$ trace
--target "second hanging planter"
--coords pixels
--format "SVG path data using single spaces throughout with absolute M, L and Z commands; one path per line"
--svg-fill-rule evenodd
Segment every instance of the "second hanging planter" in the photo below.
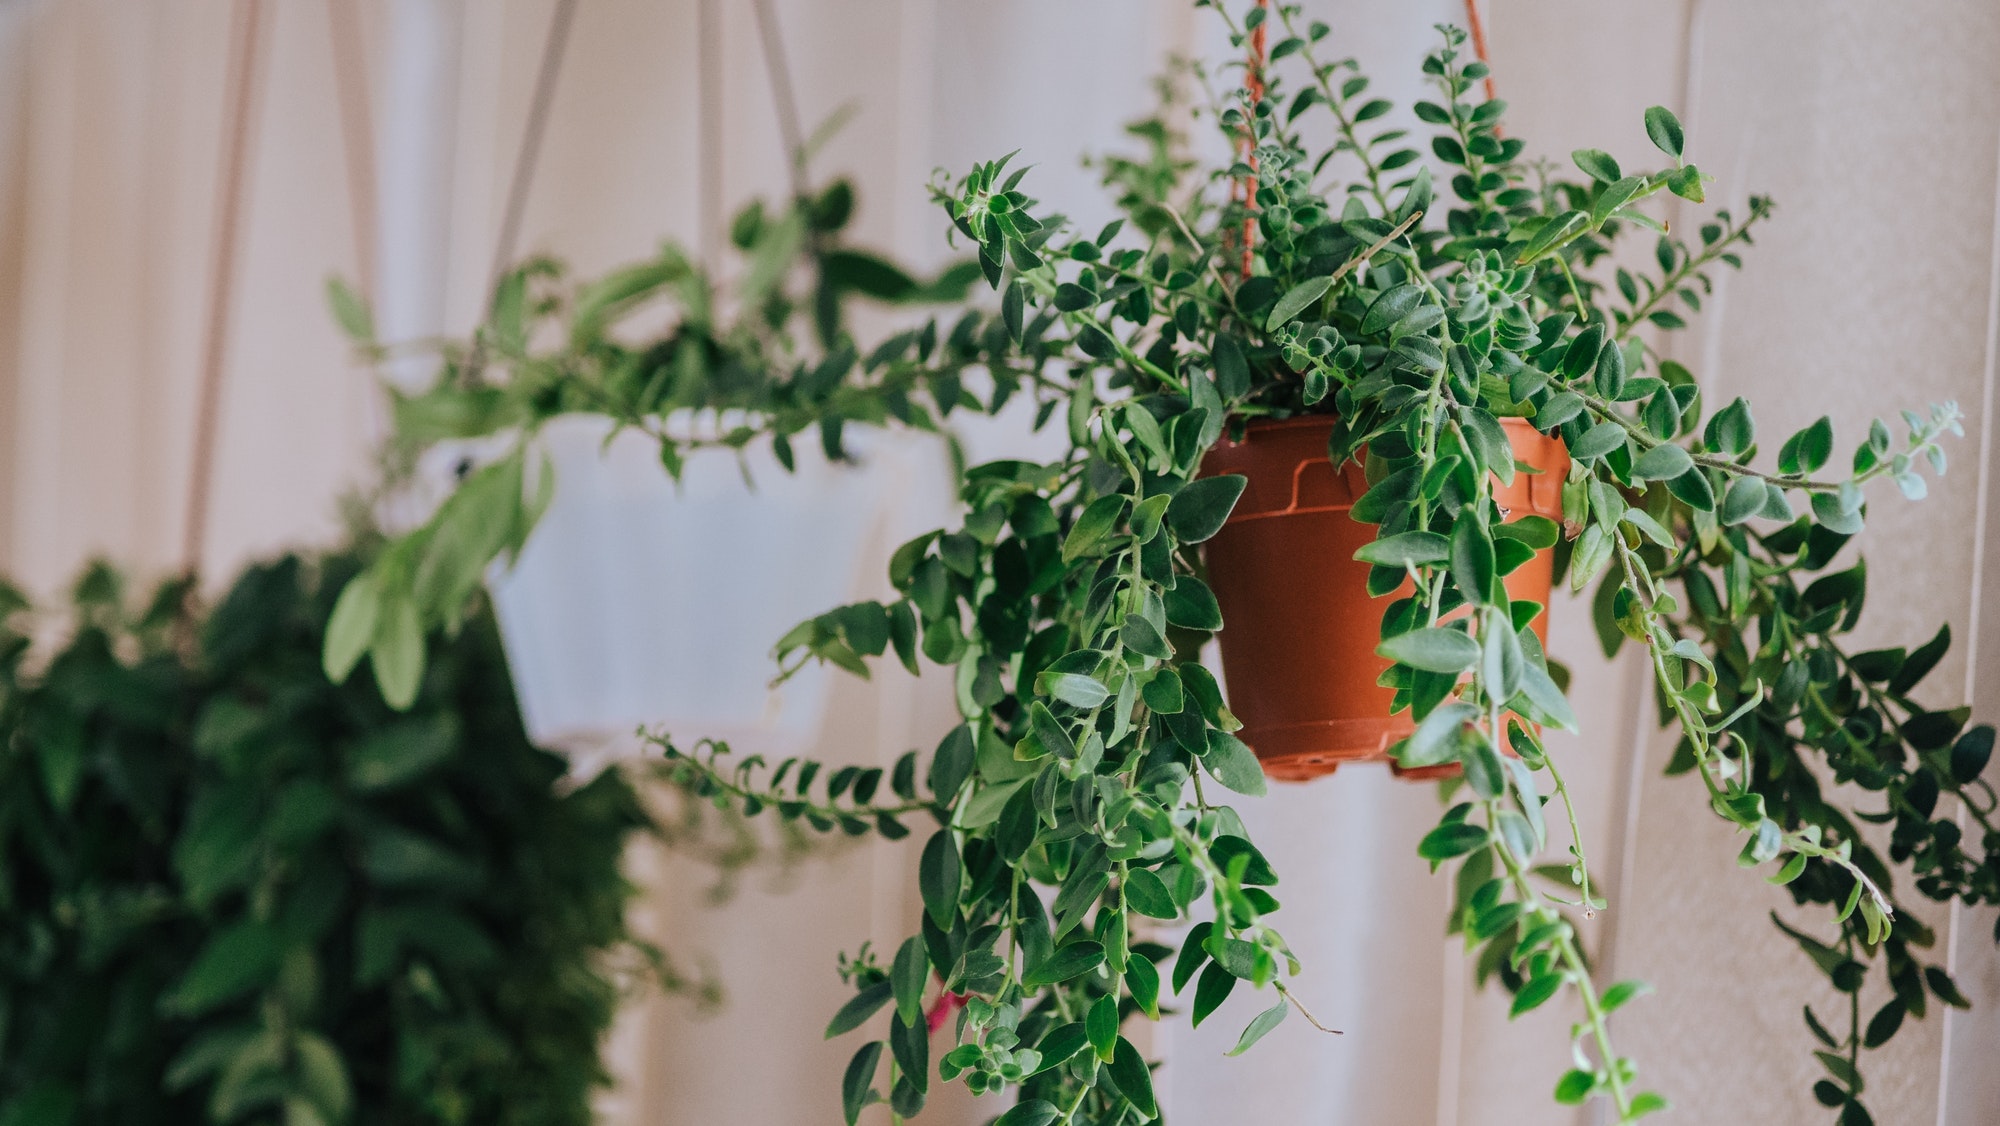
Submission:
M 1368 486 L 1361 466 L 1351 462 L 1336 468 L 1328 457 L 1331 416 L 1251 422 L 1241 440 L 1223 439 L 1207 457 L 1204 474 L 1243 474 L 1247 487 L 1224 528 L 1205 545 L 1209 577 L 1226 625 L 1218 636 L 1230 707 L 1245 725 L 1239 736 L 1254 750 L 1270 778 L 1302 781 L 1332 773 L 1343 762 L 1385 759 L 1387 748 L 1414 730 L 1408 713 L 1390 715 L 1394 691 L 1378 682 L 1391 663 L 1376 653 L 1386 600 L 1372 597 L 1366 588 L 1371 567 L 1353 556 L 1376 537 L 1376 527 L 1351 519 L 1351 508 Z M 1524 419 L 1503 420 L 1517 462 L 1535 471 L 1517 473 L 1510 485 L 1493 484 L 1495 500 L 1515 520 L 1530 513 L 1561 521 L 1561 490 L 1570 462 L 1560 440 L 1543 435 Z M 1552 552 L 1543 550 L 1504 579 L 1510 597 L 1543 605 L 1532 626 L 1544 641 L 1553 570 Z M 1452 766 L 1397 772 L 1420 779 L 1454 771 Z

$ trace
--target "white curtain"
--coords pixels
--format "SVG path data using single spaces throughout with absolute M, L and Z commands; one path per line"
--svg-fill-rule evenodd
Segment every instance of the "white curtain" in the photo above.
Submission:
M 1584 144 L 1643 160 L 1642 108 L 1676 106 L 1719 197 L 1774 193 L 1780 212 L 1696 328 L 1672 345 L 1714 395 L 1750 394 L 1770 435 L 1830 411 L 1844 439 L 1905 403 L 1955 397 L 1974 419 L 1950 473 L 1920 506 L 1880 497 L 1871 521 L 1869 643 L 1912 644 L 1945 619 L 1961 642 L 1934 678 L 1935 703 L 2000 704 L 1999 618 L 1987 496 L 2000 153 L 2000 8 L 1948 0 L 1602 3 L 1597 0 L 1491 0 L 1486 16 L 1511 130 L 1553 160 Z M 95 551 L 161 571 L 178 563 L 222 118 L 228 0 L 43 0 L 0 7 L 0 532 L 7 568 L 47 591 Z M 265 70 L 254 128 L 206 569 L 212 577 L 277 546 L 333 536 L 337 492 L 364 477 L 380 409 L 322 307 L 321 280 L 375 258 L 385 323 L 403 332 L 464 331 L 476 317 L 553 0 L 333 0 L 358 21 L 382 194 L 353 195 L 329 0 L 267 3 Z M 1289 1022 L 1245 1058 L 1221 1059 L 1250 1010 L 1237 1001 L 1198 1031 L 1170 1021 L 1155 1036 L 1167 1109 L 1181 1122 L 1488 1124 L 1579 1120 L 1548 1103 L 1572 1014 L 1553 1008 L 1511 1025 L 1440 933 L 1446 893 L 1412 854 L 1437 805 L 1430 791 L 1353 769 L 1242 809 L 1284 874 L 1282 928 L 1309 966 L 1299 991 L 1341 1038 Z M 922 187 L 930 174 L 1021 147 L 1035 192 L 1080 218 L 1107 215 L 1076 155 L 1116 147 L 1170 51 L 1220 52 L 1212 25 L 1170 0 L 786 0 L 776 5 L 809 127 L 846 102 L 860 109 L 815 165 L 858 181 L 861 241 L 930 266 L 947 256 Z M 1620 1041 L 1689 1121 L 1821 1121 L 1798 1003 L 1831 995 L 1763 917 L 1789 900 L 1733 865 L 1736 844 L 1687 783 L 1666 778 L 1643 668 L 1602 662 L 1582 606 L 1557 605 L 1552 646 L 1573 668 L 1586 735 L 1555 746 L 1584 801 L 1586 843 L 1612 904 L 1585 935 L 1603 964 L 1660 987 L 1618 1017 Z M 818 1038 L 839 997 L 834 952 L 899 941 L 917 918 L 907 848 L 869 843 L 841 849 L 779 881 L 757 876 L 726 906 L 706 902 L 707 873 L 655 852 L 633 858 L 648 893 L 639 921 L 682 956 L 707 959 L 730 991 L 726 1008 L 704 1017 L 679 1000 L 635 1001 L 609 1047 L 621 1084 L 604 1105 L 613 1124 L 828 1121 L 850 1045 Z M 747 0 L 580 0 L 520 248 L 558 253 L 586 274 L 647 253 L 660 236 L 701 243 L 704 183 L 728 203 L 784 190 L 783 160 L 754 20 Z M 2000 1121 L 2000 974 L 1989 909 L 1928 915 L 1976 1010 L 1909 1024 L 1869 1072 L 1878 1122 L 1967 1126 Z M 815 753 L 878 764 L 935 741 L 951 720 L 943 685 L 888 669 L 873 684 L 833 681 Z M 1457 1 L 1310 3 L 1399 102 L 1415 93 L 1414 66 Z M 969 1123 L 998 1109 L 946 1093 L 925 1120 Z M 980 454 L 1001 454 L 1020 438 L 1003 426 L 975 435 Z M 701 9 L 716 50 L 704 99 Z

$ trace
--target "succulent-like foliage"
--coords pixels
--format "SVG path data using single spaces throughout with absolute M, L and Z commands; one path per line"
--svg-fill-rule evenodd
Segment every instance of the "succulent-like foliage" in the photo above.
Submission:
M 1574 729 L 1562 673 L 1526 626 L 1541 607 L 1509 598 L 1502 577 L 1545 549 L 1573 590 L 1590 592 L 1606 651 L 1640 645 L 1681 748 L 1673 768 L 1697 775 L 1710 808 L 1743 831 L 1742 859 L 1818 910 L 1778 924 L 1852 997 L 1873 971 L 1886 975 L 1894 999 L 1877 1013 L 1806 1019 L 1828 1074 L 1814 1092 L 1847 1123 L 1867 1122 L 1859 1057 L 1936 1002 L 1963 1003 L 1898 894 L 1981 903 L 2000 900 L 2000 840 L 1985 771 L 1993 733 L 1911 697 L 1949 642 L 1945 633 L 1911 650 L 1848 651 L 1867 576 L 1843 548 L 1863 528 L 1866 486 L 1885 477 L 1915 499 L 1961 423 L 1951 403 L 1907 415 L 1901 444 L 1880 421 L 1839 468 L 1827 419 L 1783 441 L 1769 469 L 1748 403 L 1706 404 L 1691 373 L 1659 350 L 1773 210 L 1764 199 L 1672 235 L 1650 209 L 1664 192 L 1702 203 L 1706 176 L 1685 161 L 1681 126 L 1665 108 L 1644 115 L 1659 166 L 1629 173 L 1598 149 L 1572 155 L 1581 177 L 1525 160 L 1455 28 L 1422 63 L 1438 94 L 1413 109 L 1431 131 L 1425 158 L 1348 62 L 1324 58 L 1328 29 L 1281 4 L 1216 10 L 1248 57 L 1244 87 L 1201 109 L 1239 148 L 1230 166 L 1198 169 L 1174 151 L 1179 120 L 1146 126 L 1150 158 L 1103 166 L 1129 218 L 1087 233 L 1042 210 L 1004 158 L 934 190 L 999 299 L 997 314 L 965 313 L 940 348 L 934 326 L 890 338 L 846 374 L 856 394 L 927 386 L 938 410 L 1031 393 L 1071 439 L 1063 460 L 980 464 L 963 474 L 964 521 L 904 544 L 889 567 L 895 598 L 839 608 L 804 623 L 778 643 L 782 668 L 817 658 L 863 673 L 872 658 L 950 666 L 962 719 L 923 768 L 910 758 L 883 772 L 735 761 L 716 745 L 665 753 L 686 786 L 716 801 L 818 826 L 901 835 L 921 815 L 924 920 L 886 966 L 861 953 L 843 967 L 857 991 L 828 1034 L 888 1025 L 853 1056 L 842 1095 L 848 1121 L 875 1099 L 914 1115 L 936 1078 L 1021 1090 L 1004 1126 L 1145 1121 L 1157 1115 L 1148 1066 L 1120 1028 L 1184 990 L 1197 1023 L 1237 988 L 1273 991 L 1239 1051 L 1298 1009 L 1271 870 L 1220 791 L 1260 794 L 1265 779 L 1198 648 L 1223 623 L 1200 552 L 1229 516 L 1244 480 L 1201 474 L 1205 454 L 1226 434 L 1260 418 L 1332 415 L 1331 461 L 1362 463 L 1369 487 L 1353 513 L 1378 531 L 1361 555 L 1383 600 L 1379 651 L 1415 732 L 1391 751 L 1405 767 L 1458 765 L 1445 816 L 1419 847 L 1433 867 L 1453 866 L 1459 895 L 1450 925 L 1523 1013 L 1573 990 L 1580 1010 L 1572 1068 L 1551 1073 L 1558 1103 L 1603 1099 L 1622 1123 L 1666 1106 L 1613 1045 L 1609 1016 L 1645 987 L 1593 983 L 1570 916 L 1602 905 L 1580 844 L 1549 865 L 1547 820 L 1577 816 L 1538 728 Z M 1502 511 L 1493 490 L 1519 473 L 1500 419 L 1520 417 L 1569 448 L 1563 524 Z M 1653 238 L 1657 271 L 1612 267 L 1612 246 Z M 1879 813 L 1845 807 L 1833 781 L 1881 795 Z M 1153 926 L 1193 920 L 1177 952 L 1147 940 Z M 1947 801 L 1967 809 L 1977 836 L 1936 812 Z M 1887 860 L 1855 823 L 1887 824 Z M 1331 127 L 1332 147 L 1308 148 L 1306 125 Z M 936 1021 L 952 1035 L 933 1060 L 927 1028 Z

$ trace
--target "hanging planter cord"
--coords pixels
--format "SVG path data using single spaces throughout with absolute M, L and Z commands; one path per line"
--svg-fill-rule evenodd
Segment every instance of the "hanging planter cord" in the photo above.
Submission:
M 187 576 L 197 575 L 207 534 L 222 385 L 227 350 L 251 128 L 261 96 L 264 0 L 238 0 L 232 12 L 232 53 L 225 85 L 226 106 L 210 281 L 200 363 L 198 392 L 181 561 Z

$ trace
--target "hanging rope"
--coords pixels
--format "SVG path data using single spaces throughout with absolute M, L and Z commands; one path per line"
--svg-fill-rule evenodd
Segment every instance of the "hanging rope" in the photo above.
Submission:
M 225 87 L 225 114 L 210 281 L 203 339 L 182 556 L 183 565 L 190 576 L 198 571 L 208 528 L 211 489 L 236 266 L 251 129 L 261 93 L 264 0 L 237 0 L 232 13 L 232 51 Z
M 720 257 L 724 240 L 722 80 L 720 0 L 699 0 L 697 8 L 697 85 L 698 141 L 696 167 L 697 183 L 697 250 L 704 266 L 713 271 Z
M 488 279 L 488 297 L 489 301 L 513 259 L 563 62 L 576 7 L 576 0 L 557 0 L 546 36 L 522 140 L 518 151 Z
M 1258 187 L 1255 126 L 1255 112 L 1265 93 L 1264 73 L 1267 62 L 1266 26 L 1268 22 L 1269 0 L 1257 0 L 1257 8 L 1267 14 L 1250 33 L 1244 80 L 1244 88 L 1247 96 L 1246 119 L 1240 143 L 1241 156 L 1249 170 L 1241 182 L 1241 200 L 1249 214 L 1244 218 L 1241 234 L 1240 280 L 1247 282 L 1251 278 L 1257 225 L 1255 199 Z
M 788 172 L 794 196 L 803 200 L 809 192 L 806 176 L 806 143 L 787 58 L 771 0 L 755 0 L 754 7 L 782 140 L 786 150 Z
M 329 37 L 348 185 L 360 297 L 372 304 L 376 280 L 375 258 L 378 230 L 373 135 L 362 35 L 355 0 L 328 0 Z
M 1479 0 L 1465 0 L 1465 5 L 1469 32 L 1476 57 L 1489 68 L 1484 80 L 1484 91 L 1488 101 L 1497 100 L 1495 79 L 1490 68 L 1490 60 L 1483 22 L 1480 13 Z

